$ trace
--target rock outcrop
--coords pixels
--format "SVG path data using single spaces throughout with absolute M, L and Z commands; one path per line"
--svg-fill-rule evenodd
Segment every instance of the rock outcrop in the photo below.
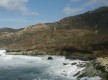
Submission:
M 47 60 L 53 60 L 53 58 L 52 57 L 48 57 Z
M 97 58 L 95 65 L 96 68 L 103 71 L 108 73 L 108 57 L 104 57 L 106 58 Z

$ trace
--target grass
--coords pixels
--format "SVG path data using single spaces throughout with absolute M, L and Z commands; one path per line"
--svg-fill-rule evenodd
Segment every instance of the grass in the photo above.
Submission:
M 103 54 L 97 54 L 93 54 L 93 51 L 97 50 L 92 48 L 94 48 L 93 45 L 96 42 L 101 42 L 108 37 L 106 36 L 101 35 L 101 36 L 96 34 L 92 31 L 91 31 L 84 29 L 60 29 L 56 30 L 46 29 L 47 30 L 44 29 L 40 30 L 36 30 L 35 32 L 35 30 L 31 32 L 25 32 L 20 34 L 20 36 L 14 34 L 10 36 L 5 38 L 6 39 L 0 38 L 0 43 L 1 41 L 3 45 L 4 43 L 8 50 L 9 49 L 8 51 L 17 52 L 22 52 L 22 54 L 36 55 L 41 54 L 47 54 L 64 55 L 71 55 L 75 54 L 79 56 L 80 53 L 83 57 L 88 57 L 88 58 L 92 57 L 96 57 L 98 55 L 98 56 L 101 55 L 100 56 Z M 100 46 L 102 45 L 98 45 L 97 47 L 96 45 L 96 48 Z M 88 55 L 85 55 L 86 54 Z

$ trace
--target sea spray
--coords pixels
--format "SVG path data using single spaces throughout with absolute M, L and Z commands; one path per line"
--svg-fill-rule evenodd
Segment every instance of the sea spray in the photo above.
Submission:
M 76 80 L 76 79 L 78 75 L 77 76 L 73 76 L 78 72 L 81 71 L 85 68 L 84 67 L 80 68 L 77 66 L 77 64 L 82 63 L 85 61 L 77 60 L 69 60 L 64 58 L 66 57 L 60 56 L 52 56 L 53 58 L 53 60 L 47 60 L 48 56 L 49 57 L 48 55 L 44 56 L 32 56 L 16 55 L 6 55 L 5 52 L 6 52 L 5 50 L 1 50 L 0 53 L 1 54 L 0 59 L 0 80 L 8 80 L 6 79 L 11 80 L 39 80 L 37 79 L 44 80 Z M 67 65 L 63 65 L 63 63 L 67 63 Z M 71 63 L 76 63 L 76 65 L 71 65 L 73 64 Z

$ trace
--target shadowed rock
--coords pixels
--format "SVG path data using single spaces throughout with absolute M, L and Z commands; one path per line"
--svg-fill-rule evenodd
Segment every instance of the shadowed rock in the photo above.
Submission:
M 48 57 L 47 60 L 53 60 L 53 58 L 52 57 Z
M 68 65 L 68 63 L 63 63 L 63 66 Z
M 70 65 L 76 65 L 78 63 L 73 63 Z

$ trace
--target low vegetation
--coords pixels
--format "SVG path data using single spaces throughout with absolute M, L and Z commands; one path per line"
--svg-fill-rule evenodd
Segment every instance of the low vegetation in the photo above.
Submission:
M 79 15 L 75 16 L 71 16 L 63 19 L 57 22 L 53 23 L 48 23 L 32 25 L 23 29 L 16 30 L 10 29 L 7 30 L 3 29 L 0 30 L 0 47 L 3 48 L 7 49 L 8 52 L 20 52 L 18 53 L 13 53 L 16 54 L 20 54 L 29 55 L 48 54 L 59 55 L 63 55 L 70 56 L 68 55 L 80 56 L 90 58 L 98 57 L 102 56 L 106 56 L 108 51 L 108 7 L 101 7 L 101 8 Z

